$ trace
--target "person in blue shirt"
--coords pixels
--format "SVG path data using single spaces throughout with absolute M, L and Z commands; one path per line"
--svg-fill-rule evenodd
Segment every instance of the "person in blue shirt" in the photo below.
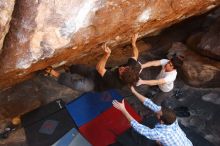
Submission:
M 135 131 L 149 139 L 154 140 L 158 143 L 164 146 L 191 146 L 193 145 L 189 139 L 187 138 L 185 134 L 179 126 L 175 113 L 172 109 L 166 107 L 162 107 L 155 104 L 148 98 L 147 98 L 140 94 L 135 90 L 133 86 L 131 86 L 131 90 L 132 92 L 143 104 L 154 112 L 155 112 L 158 120 L 158 122 L 153 129 L 139 123 L 130 115 L 126 109 L 124 103 L 124 99 L 121 103 L 116 100 L 113 101 L 113 106 L 117 109 L 121 111 L 129 121 L 131 125 Z

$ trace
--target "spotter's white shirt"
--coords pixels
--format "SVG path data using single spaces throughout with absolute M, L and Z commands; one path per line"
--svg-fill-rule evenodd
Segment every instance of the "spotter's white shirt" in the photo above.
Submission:
M 172 71 L 168 72 L 165 72 L 165 67 L 164 69 L 165 65 L 170 61 L 167 59 L 161 59 L 160 62 L 161 66 L 162 64 L 162 69 L 158 76 L 157 75 L 157 79 L 164 79 L 166 83 L 159 85 L 158 85 L 160 89 L 164 92 L 168 92 L 172 90 L 174 86 L 174 82 L 176 78 L 177 74 L 177 73 L 176 69 Z

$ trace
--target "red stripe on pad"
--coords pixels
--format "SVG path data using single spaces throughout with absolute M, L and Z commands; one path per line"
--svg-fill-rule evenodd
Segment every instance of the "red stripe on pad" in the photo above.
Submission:
M 89 123 L 85 124 L 79 128 L 79 130 L 84 137 L 94 146 L 106 146 L 115 142 L 116 141 L 116 137 L 124 132 L 129 128 L 130 128 L 130 124 L 128 120 L 126 118 L 120 111 L 113 107 L 110 108 L 91 121 Z M 137 121 L 141 121 L 141 118 L 127 102 L 125 100 L 125 106 L 128 111 Z

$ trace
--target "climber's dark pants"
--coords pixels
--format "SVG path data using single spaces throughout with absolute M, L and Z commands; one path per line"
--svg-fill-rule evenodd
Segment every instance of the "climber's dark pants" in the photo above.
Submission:
M 88 66 L 80 64 L 76 64 L 78 65 L 73 65 L 69 67 L 70 71 L 70 73 L 61 73 L 61 74 L 58 79 L 58 82 L 75 90 L 86 92 L 95 90 L 96 91 L 100 91 L 105 90 L 103 83 L 102 78 L 99 74 L 95 68 Z

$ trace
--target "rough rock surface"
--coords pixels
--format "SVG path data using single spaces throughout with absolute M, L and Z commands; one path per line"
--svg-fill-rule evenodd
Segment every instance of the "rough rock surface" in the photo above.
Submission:
M 192 49 L 196 51 L 197 53 L 202 55 L 216 60 L 220 60 L 220 44 L 219 40 L 220 36 L 220 10 L 219 8 L 215 10 L 212 10 L 214 11 L 205 17 L 207 18 L 203 20 L 203 24 L 202 25 L 203 29 L 198 30 L 198 32 L 192 34 L 187 40 L 187 45 Z
M 183 65 L 180 70 L 181 72 L 181 77 L 190 85 L 197 87 L 220 87 L 219 80 L 220 82 L 220 62 L 215 60 L 213 60 L 207 57 L 202 56 L 188 49 L 187 49 L 185 45 L 179 42 L 178 43 L 174 43 L 168 54 L 168 58 L 175 54 L 182 56 L 184 56 L 184 61 Z
M 210 59 L 220 60 L 220 44 L 219 40 L 220 36 L 220 17 L 215 19 L 215 23 L 210 26 L 212 27 L 209 27 L 209 31 L 198 32 L 191 35 L 187 40 L 187 45 L 192 49 L 196 51 L 197 53 L 207 57 L 212 58 Z
M 110 46 L 115 46 L 119 44 L 128 42 L 132 33 L 139 31 L 141 36 L 153 33 L 191 16 L 203 13 L 220 4 L 219 0 L 169 0 L 171 1 L 163 0 L 152 1 L 148 0 L 96 0 L 92 1 L 82 0 L 64 0 L 60 1 L 50 0 L 43 1 L 37 0 L 33 1 L 25 0 L 16 2 L 10 31 L 4 43 L 3 51 L 0 58 L 0 90 L 22 80 L 23 80 L 29 76 L 35 71 L 42 69 L 49 65 L 57 64 L 58 65 L 70 62 L 74 62 L 83 58 L 94 55 L 94 53 L 101 54 L 99 45 L 107 41 Z
M 0 3 L 0 17 L 1 15 L 0 20 L 0 53 L 3 45 L 4 39 L 6 35 L 8 32 L 10 25 L 9 26 L 12 17 L 12 13 L 14 8 L 15 0 L 1 0 Z
M 200 42 L 196 48 L 194 48 L 202 54 L 211 58 L 215 59 L 220 60 L 220 40 L 219 42 L 220 34 L 220 17 L 219 17 L 214 25 L 211 27 L 210 28 L 209 32 L 208 32 L 202 37 Z
M 183 76 L 186 82 L 193 86 L 200 87 L 220 87 L 219 80 L 220 82 L 220 62 L 218 61 L 212 60 L 208 58 L 204 57 L 201 56 L 193 52 L 189 51 L 187 51 L 185 55 L 186 55 L 182 69 Z

